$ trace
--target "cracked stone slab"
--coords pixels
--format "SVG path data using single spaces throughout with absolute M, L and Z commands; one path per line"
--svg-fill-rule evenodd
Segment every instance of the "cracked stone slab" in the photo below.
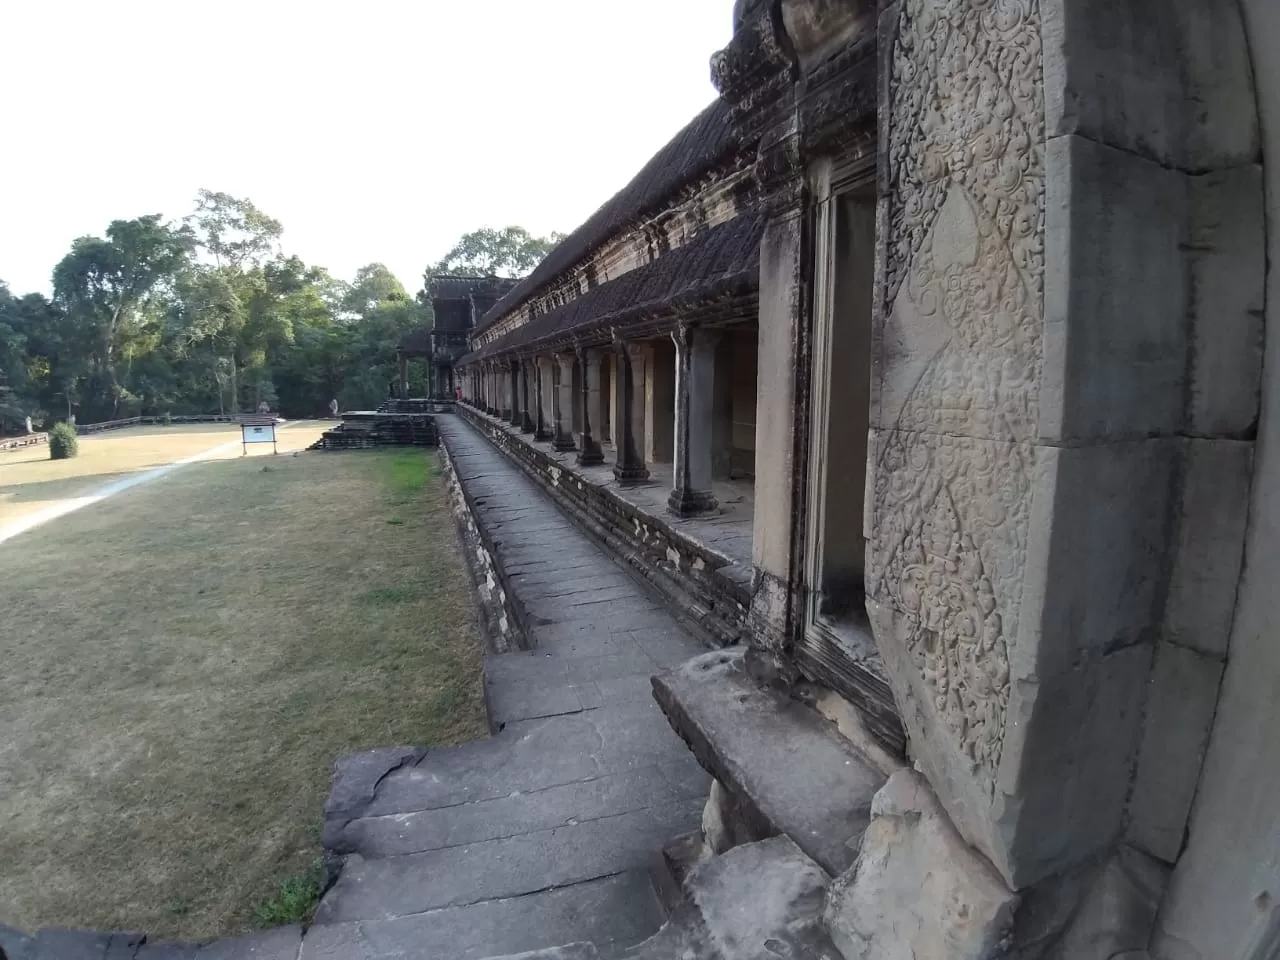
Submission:
M 344 836 L 346 850 L 371 858 L 417 853 L 491 840 L 658 807 L 683 800 L 697 803 L 706 792 L 701 784 L 691 784 L 675 771 L 669 776 L 661 766 L 648 766 L 625 772 L 529 792 L 517 792 L 505 797 L 429 810 L 360 819 L 350 822 Z
M 348 754 L 338 759 L 334 766 L 330 792 L 324 810 L 323 844 L 326 849 L 337 849 L 342 831 L 350 821 L 362 815 L 375 798 L 378 787 L 388 775 L 406 765 L 413 765 L 427 753 L 422 747 L 396 746 Z
M 417 764 L 398 768 L 384 779 L 375 798 L 364 811 L 365 816 L 410 812 L 506 796 L 514 792 L 527 792 L 680 758 L 686 751 L 664 723 L 652 702 L 640 702 L 509 724 L 495 737 L 426 753 Z
M 586 941 L 611 956 L 657 932 L 664 919 L 646 871 L 630 872 L 514 898 L 506 898 L 432 911 L 388 921 L 313 925 L 306 934 L 299 960 L 404 960 L 409 957 L 447 958 L 451 960 L 479 960 Z
M 704 654 L 653 680 L 654 696 L 674 729 L 685 739 L 702 765 L 732 793 L 752 832 L 762 838 L 784 833 L 833 876 L 844 871 L 854 862 L 858 842 L 869 821 L 873 798 L 886 777 L 814 709 L 775 691 L 758 688 L 746 672 L 741 648 Z
M 440 908 L 522 895 L 646 867 L 668 838 L 694 828 L 699 823 L 702 802 L 686 799 L 612 817 L 427 852 L 370 859 L 352 855 L 337 882 L 323 898 L 315 916 L 317 925 L 359 920 L 388 920 Z
M 197 955 L 198 960 L 297 960 L 302 941 L 302 927 L 292 925 L 232 938 L 215 941 L 202 947 Z
M 174 941 L 169 942 L 141 945 L 133 960 L 199 960 L 200 945 L 195 943 Z

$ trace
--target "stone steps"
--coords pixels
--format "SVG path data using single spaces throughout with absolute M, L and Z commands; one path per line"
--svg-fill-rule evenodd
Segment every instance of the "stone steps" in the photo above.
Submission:
M 655 935 L 627 949 L 616 951 L 616 941 L 603 950 L 598 943 L 567 943 L 559 948 L 487 960 L 592 960 L 610 955 L 618 960 L 803 960 L 843 960 L 826 932 L 822 917 L 830 877 L 788 838 L 780 837 L 744 845 L 701 863 L 692 870 L 684 884 L 685 899 Z
M 308 931 L 296 960 L 479 960 L 585 942 L 592 944 L 602 958 L 609 960 L 651 935 L 665 920 L 646 870 L 638 870 L 515 897 L 480 901 L 382 921 L 355 921 L 313 925 Z

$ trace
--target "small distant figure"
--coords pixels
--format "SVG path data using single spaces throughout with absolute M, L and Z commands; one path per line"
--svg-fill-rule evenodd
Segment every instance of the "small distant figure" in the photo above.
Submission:
M 32 434 L 34 431 L 31 417 L 28 414 L 25 418 L 25 428 L 27 434 Z
M 264 399 L 258 404 L 257 411 L 260 414 L 266 414 L 270 412 L 270 406 Z
M 73 428 L 76 424 L 76 415 L 74 412 L 70 414 L 68 422 Z
M 339 412 L 339 404 L 336 398 L 335 398 L 330 401 L 329 408 L 330 414 L 332 418 L 338 418 Z

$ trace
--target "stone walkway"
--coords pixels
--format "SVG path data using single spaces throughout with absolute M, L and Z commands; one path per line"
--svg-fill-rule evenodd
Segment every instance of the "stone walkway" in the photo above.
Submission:
M 754 514 L 754 482 L 742 480 L 715 480 L 712 489 L 720 504 L 714 515 L 679 519 L 667 512 L 667 499 L 673 485 L 673 469 L 670 463 L 647 463 L 651 479 L 645 483 L 621 486 L 613 476 L 613 465 L 616 455 L 613 445 L 608 443 L 602 445 L 606 463 L 585 467 L 577 463 L 577 452 L 557 452 L 550 441 L 538 441 L 497 417 L 479 413 L 521 442 L 533 447 L 596 486 L 607 489 L 643 512 L 660 519 L 684 536 L 722 555 L 750 576 Z
M 502 729 L 491 739 L 444 750 L 384 755 L 350 777 L 354 804 L 336 797 L 327 831 L 329 844 L 350 854 L 342 876 L 324 899 L 301 950 L 301 958 L 383 958 L 417 956 L 472 960 L 580 941 L 593 941 L 604 958 L 654 933 L 664 918 L 647 871 L 665 842 L 697 827 L 709 781 L 652 700 L 649 678 L 703 651 L 666 609 L 557 509 L 534 483 L 459 417 L 441 416 L 438 424 L 455 466 L 533 622 L 534 650 L 489 657 L 485 678 L 493 717 Z

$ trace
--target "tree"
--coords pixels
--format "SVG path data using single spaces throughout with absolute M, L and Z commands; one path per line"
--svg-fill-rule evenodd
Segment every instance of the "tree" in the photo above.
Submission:
M 424 286 L 429 286 L 430 279 L 435 276 L 498 276 L 515 278 L 526 276 L 565 236 L 554 231 L 549 237 L 534 237 L 524 227 L 509 226 L 499 230 L 484 228 L 465 234 L 441 261 L 426 271 Z
M 380 263 L 372 263 L 358 269 L 353 283 L 347 288 L 342 299 L 342 306 L 345 311 L 357 315 L 364 316 L 380 302 L 390 300 L 408 300 L 408 295 L 402 284 L 386 266 Z
M 281 223 L 262 212 L 248 198 L 237 198 L 225 193 L 201 189 L 198 193 L 195 212 L 186 218 L 186 223 L 193 231 L 200 245 L 213 259 L 217 267 L 230 267 L 238 269 L 259 263 L 278 252 L 278 243 L 283 231 Z
M 53 282 L 56 301 L 77 324 L 89 331 L 95 383 L 93 402 L 102 408 L 94 412 L 116 414 L 122 394 L 117 368 L 117 349 L 125 335 L 132 333 L 154 305 L 152 295 L 159 285 L 172 279 L 186 263 L 193 243 L 190 231 L 162 223 L 159 214 L 111 222 L 105 239 L 86 235 L 73 242 L 72 249 L 54 269 Z

